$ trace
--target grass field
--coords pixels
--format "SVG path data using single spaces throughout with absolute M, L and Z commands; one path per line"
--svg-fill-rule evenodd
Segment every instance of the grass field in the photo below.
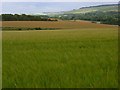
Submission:
M 2 89 L 2 30 L 0 28 L 0 89 Z
M 94 24 L 90 23 L 93 25 L 86 24 L 87 28 L 82 26 L 81 27 L 77 25 L 76 26 L 63 26 L 63 30 L 57 30 L 26 31 L 4 31 L 2 32 L 3 38 L 2 50 L 3 64 L 3 74 L 2 72 L 3 78 L 3 88 L 19 88 L 21 87 L 30 88 L 79 88 L 77 87 L 84 88 L 97 88 L 104 87 L 102 88 L 118 87 L 118 74 L 117 76 L 118 71 L 117 67 L 118 63 L 118 34 L 117 27 L 115 26 L 103 25 L 98 24 Z M 8 27 L 10 26 L 10 21 L 9 23 L 5 22 L 3 22 L 3 26 Z M 15 25 L 16 26 L 21 26 L 18 21 Z M 11 27 L 15 26 L 14 25 L 12 21 L 11 23 Z M 36 27 L 41 26 L 39 23 Z M 34 25 L 29 27 L 35 27 L 35 23 Z M 68 27 L 72 27 L 69 30 Z M 61 22 L 57 22 L 55 23 L 59 23 Z M 42 22 L 45 23 L 47 22 Z M 53 24 L 48 24 L 51 25 Z

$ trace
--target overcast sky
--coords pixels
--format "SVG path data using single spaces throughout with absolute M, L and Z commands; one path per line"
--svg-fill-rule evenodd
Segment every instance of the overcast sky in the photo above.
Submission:
M 28 14 L 32 14 L 44 12 L 55 12 L 62 11 L 66 11 L 74 9 L 77 9 L 83 7 L 94 6 L 98 5 L 111 4 L 116 4 L 119 2 L 6 2 L 9 0 L 4 0 L 4 2 L 2 4 L 2 13 L 11 13 L 15 14 L 13 13 L 21 14 L 23 13 Z M 40 1 L 42 0 L 38 0 Z M 79 0 L 75 0 L 77 1 Z
M 119 0 L 2 0 L 2 2 L 119 2 Z

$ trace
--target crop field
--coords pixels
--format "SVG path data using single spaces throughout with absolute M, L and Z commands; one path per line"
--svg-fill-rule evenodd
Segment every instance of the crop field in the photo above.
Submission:
M 87 22 L 78 21 L 74 22 L 75 21 L 44 22 L 28 22 L 26 21 L 22 22 L 18 22 L 12 21 L 14 22 L 3 22 L 3 27 L 28 27 L 57 28 L 63 28 L 59 30 L 47 30 L 15 31 L 10 31 L 10 30 L 2 32 L 2 57 L 3 59 L 2 64 L 3 68 L 2 79 L 2 87 L 5 88 L 21 88 L 19 87 L 28 88 L 109 88 L 113 87 L 114 88 L 118 87 L 118 33 L 117 26 L 98 24 Z
M 92 23 L 88 21 L 57 21 L 59 22 L 55 21 L 57 22 L 51 21 L 23 21 L 25 22 L 17 21 L 3 21 L 2 23 L 3 27 L 29 27 L 34 28 L 38 27 L 43 28 L 54 28 L 69 29 L 75 29 L 90 28 L 113 28 L 117 26 L 106 25 L 104 24 L 100 24 Z

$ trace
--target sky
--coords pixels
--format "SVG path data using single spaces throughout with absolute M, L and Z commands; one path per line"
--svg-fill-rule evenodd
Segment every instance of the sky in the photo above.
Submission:
M 83 7 L 95 6 L 99 5 L 110 4 L 116 4 L 119 2 L 9 2 L 6 0 L 3 1 L 5 2 L 2 2 L 2 9 L 1 9 L 2 11 L 0 12 L 8 14 L 9 13 L 16 14 L 14 13 L 20 14 L 24 14 L 22 13 L 27 14 L 36 14 L 44 12 L 56 12 L 63 11 L 67 11 L 80 8 Z
M 30 2 L 119 2 L 119 0 L 2 0 L 2 2 L 27 2 L 25 1 Z

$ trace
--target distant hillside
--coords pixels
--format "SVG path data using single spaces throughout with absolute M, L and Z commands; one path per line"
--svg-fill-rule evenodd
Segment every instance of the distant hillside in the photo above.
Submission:
M 41 13 L 43 14 L 51 16 L 63 14 L 79 14 L 92 12 L 99 11 L 106 12 L 113 11 L 117 12 L 118 10 L 118 5 L 116 4 L 110 4 L 108 5 L 103 5 L 95 6 L 83 7 L 78 9 L 74 9 L 69 11 L 65 11 L 55 12 L 45 12 Z M 37 14 L 40 15 L 41 15 L 41 14 Z
M 105 12 L 114 11 L 118 11 L 118 5 L 116 4 L 112 4 L 108 5 L 104 5 L 94 6 L 87 7 L 83 7 L 79 9 L 75 9 L 70 11 L 64 12 L 64 14 L 76 14 L 85 13 L 99 11 Z
M 79 9 L 75 9 L 70 11 L 62 12 L 64 14 L 58 14 L 54 15 L 55 17 L 63 20 L 83 20 L 92 21 L 94 23 L 98 22 L 101 23 L 106 24 L 119 25 L 118 16 L 119 18 L 118 5 L 116 4 L 113 4 L 109 5 L 101 5 L 97 6 L 83 7 Z

